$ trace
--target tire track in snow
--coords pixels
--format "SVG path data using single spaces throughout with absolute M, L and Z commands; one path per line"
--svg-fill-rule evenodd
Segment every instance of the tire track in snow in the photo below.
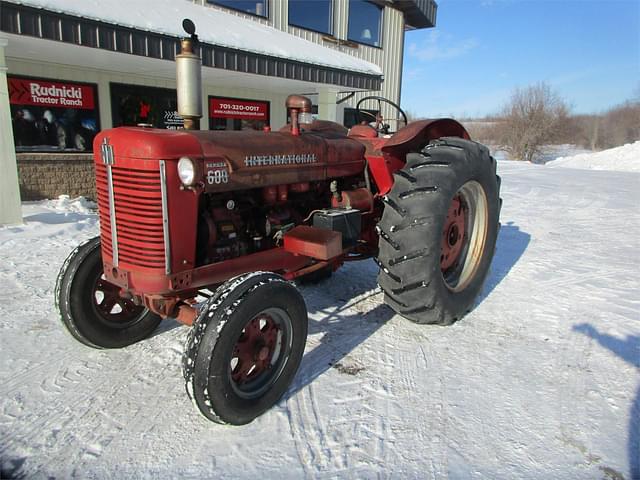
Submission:
M 91 387 L 95 380 L 91 378 L 93 371 L 102 367 L 105 363 L 84 361 L 80 364 L 60 369 L 50 382 L 57 386 L 49 390 L 48 398 L 56 400 L 37 413 L 36 421 L 30 423 L 28 428 L 6 441 L 0 450 L 0 455 L 7 455 L 19 445 L 43 444 L 48 457 L 52 459 L 57 458 L 72 445 L 85 445 L 79 452 L 74 450 L 71 456 L 78 459 L 72 464 L 82 464 L 85 457 L 99 457 L 102 451 L 113 439 L 115 434 L 124 428 L 130 429 L 129 420 L 126 426 L 109 416 L 108 411 L 122 412 L 128 410 L 127 406 L 131 399 L 127 394 L 130 386 L 129 382 L 148 360 L 157 358 L 157 352 L 172 350 L 168 345 L 176 341 L 174 334 L 153 345 L 140 343 L 135 346 L 140 350 L 132 354 L 124 368 L 119 369 L 115 361 L 112 370 L 118 374 L 102 379 L 103 383 L 96 387 Z M 146 380 L 159 384 L 169 369 L 173 370 L 180 358 L 179 353 L 173 352 L 177 362 L 166 362 L 163 368 L 152 368 L 159 362 L 153 362 L 144 371 Z M 80 377 L 71 392 L 65 388 L 65 382 L 69 382 L 69 370 Z M 39 465 L 29 466 L 28 460 L 20 473 L 28 477 L 37 472 Z M 147 409 L 141 409 L 145 417 L 149 418 Z M 105 422 L 110 423 L 112 428 L 104 428 Z M 160 402 L 154 402 L 159 412 Z M 49 449 L 51 442 L 55 446 Z M 66 357 L 78 356 L 70 354 Z

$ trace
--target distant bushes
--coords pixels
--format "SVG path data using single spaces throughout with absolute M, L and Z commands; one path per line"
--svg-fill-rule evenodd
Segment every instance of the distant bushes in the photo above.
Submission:
M 640 98 L 625 102 L 601 114 L 585 115 L 570 115 L 566 102 L 546 84 L 542 83 L 522 89 L 515 90 L 510 99 L 498 115 L 480 120 L 462 120 L 473 139 L 488 144 L 498 146 L 508 151 L 512 158 L 533 161 L 540 155 L 542 145 L 553 144 L 573 144 L 594 150 L 607 149 L 640 140 Z

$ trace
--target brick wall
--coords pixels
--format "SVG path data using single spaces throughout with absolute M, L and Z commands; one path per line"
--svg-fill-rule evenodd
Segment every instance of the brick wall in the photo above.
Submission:
M 95 174 L 92 154 L 48 153 L 17 153 L 17 161 L 20 190 L 22 200 L 37 200 L 49 198 L 56 198 L 60 195 L 65 194 L 72 197 L 83 196 L 95 201 Z

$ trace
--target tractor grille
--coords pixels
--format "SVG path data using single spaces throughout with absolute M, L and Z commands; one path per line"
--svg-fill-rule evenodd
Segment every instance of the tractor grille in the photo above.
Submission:
M 117 240 L 118 264 L 122 267 L 141 267 L 149 269 L 165 269 L 165 258 L 161 182 L 159 165 L 153 170 L 143 170 L 119 167 L 114 164 L 111 168 L 113 183 Z M 107 167 L 99 160 L 96 164 L 97 193 L 100 216 L 102 249 L 104 253 L 113 259 L 113 250 L 108 185 Z

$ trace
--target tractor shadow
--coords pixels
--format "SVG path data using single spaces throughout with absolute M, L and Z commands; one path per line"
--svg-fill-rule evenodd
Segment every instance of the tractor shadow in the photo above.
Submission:
M 283 398 L 290 398 L 331 368 L 336 368 L 341 371 L 352 367 L 342 365 L 341 361 L 351 352 L 387 323 L 396 313 L 382 302 L 382 298 L 377 282 L 378 266 L 372 261 L 348 263 L 332 275 L 332 277 L 314 286 L 299 285 L 299 288 L 305 299 L 309 314 L 309 337 L 323 332 L 320 342 L 311 350 L 307 349 L 293 384 Z M 496 245 L 496 251 L 489 274 L 482 292 L 478 299 L 478 303 L 482 302 L 508 274 L 524 253 L 530 242 L 530 235 L 511 222 L 501 226 Z M 378 300 L 371 300 L 378 295 Z
M 89 214 L 74 212 L 47 212 L 43 213 L 32 214 L 24 217 L 25 223 L 35 222 L 52 225 L 57 225 L 73 223 L 77 223 L 91 219 L 97 219 L 96 214 Z
M 485 300 L 492 292 L 504 279 L 519 260 L 526 250 L 530 242 L 531 238 L 530 234 L 521 231 L 519 227 L 512 222 L 508 222 L 502 225 L 498 234 L 494 256 L 490 269 L 483 288 L 476 302 L 476 305 Z
M 625 340 L 600 332 L 590 324 L 585 323 L 573 326 L 573 330 L 581 333 L 591 338 L 629 364 L 640 370 L 640 336 L 634 335 L 628 335 Z M 629 418 L 628 451 L 630 475 L 631 479 L 640 479 L 640 386 L 637 387 L 636 394 L 630 411 Z
M 309 351 L 309 341 L 296 377 L 284 397 L 284 401 L 293 396 L 331 368 L 335 368 L 353 375 L 361 369 L 341 366 L 340 362 L 359 345 L 364 342 L 396 314 L 382 302 L 382 297 L 377 285 L 378 266 L 372 261 L 347 263 L 330 278 L 314 286 L 298 286 L 308 307 L 309 317 L 309 326 L 308 333 L 310 337 L 322 334 L 319 342 Z

